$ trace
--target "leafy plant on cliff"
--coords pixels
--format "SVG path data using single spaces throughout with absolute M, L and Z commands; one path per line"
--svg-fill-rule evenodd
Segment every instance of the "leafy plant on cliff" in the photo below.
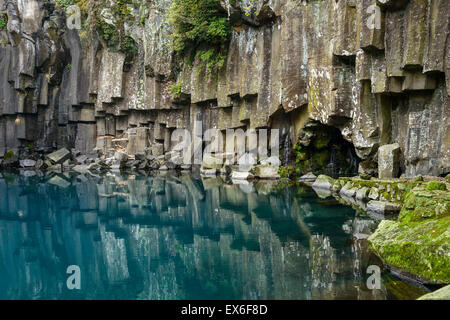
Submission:
M 133 55 L 137 53 L 137 47 L 135 41 L 130 36 L 125 34 L 125 23 L 132 23 L 134 18 L 131 11 L 130 6 L 134 4 L 132 0 L 119 0 L 115 1 L 103 0 L 99 0 L 93 4 L 90 14 L 91 16 L 91 27 L 97 31 L 108 47 L 116 49 L 128 55 L 127 56 L 126 63 L 130 63 Z M 105 20 L 105 15 L 109 15 L 112 17 L 113 23 Z
M 173 99 L 174 98 L 179 98 L 181 96 L 182 90 L 182 83 L 180 82 L 176 82 L 178 83 L 172 83 L 169 87 L 169 91 Z
M 13 158 L 15 156 L 13 150 L 10 150 L 4 154 L 3 159 L 5 160 Z
M 224 64 L 226 53 L 226 45 L 231 34 L 231 28 L 226 13 L 222 8 L 219 0 L 174 0 L 170 7 L 168 14 L 168 21 L 173 25 L 172 44 L 175 51 L 181 52 L 188 48 L 194 48 L 196 58 L 193 65 L 204 64 L 208 71 L 212 71 L 219 68 Z M 203 49 L 199 49 L 202 45 Z
M 3 14 L 1 15 L 0 16 L 0 30 L 2 30 L 6 29 L 7 25 L 7 16 Z
M 178 98 L 181 96 L 182 92 L 182 83 L 180 82 L 169 81 L 167 82 L 166 82 L 164 87 L 163 90 L 163 98 L 168 100 L 171 99 L 173 100 Z

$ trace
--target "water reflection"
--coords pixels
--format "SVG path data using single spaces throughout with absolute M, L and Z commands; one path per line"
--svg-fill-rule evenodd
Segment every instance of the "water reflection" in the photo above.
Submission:
M 277 187 L 274 182 L 264 182 L 237 184 L 226 183 L 220 178 L 197 179 L 189 174 L 157 176 L 135 175 L 120 175 L 100 176 L 73 174 L 25 175 L 6 174 L 0 175 L 0 298 L 6 299 L 308 299 L 382 299 L 398 297 L 410 291 L 410 285 L 401 282 L 403 289 L 394 291 L 389 289 L 395 279 L 384 277 L 381 290 L 368 290 L 366 286 L 366 268 L 371 263 L 363 237 L 376 227 L 376 222 L 330 199 L 319 199 L 310 189 Z M 68 290 L 66 269 L 69 265 L 79 265 L 82 273 L 82 290 Z

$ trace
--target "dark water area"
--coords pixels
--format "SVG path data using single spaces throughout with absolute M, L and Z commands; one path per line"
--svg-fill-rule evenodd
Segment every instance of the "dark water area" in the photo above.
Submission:
M 190 174 L 169 173 L 157 176 L 126 174 L 98 176 L 87 174 L 20 173 L 0 173 L 0 299 L 304 299 L 414 299 L 425 292 L 387 273 L 382 272 L 380 289 L 368 290 L 367 285 L 367 266 L 379 263 L 368 250 L 364 238 L 376 228 L 378 222 L 331 198 L 321 199 L 310 188 L 281 186 L 269 181 L 232 183 L 218 178 L 201 179 Z M 74 265 L 80 268 L 81 289 L 69 290 L 67 268 Z

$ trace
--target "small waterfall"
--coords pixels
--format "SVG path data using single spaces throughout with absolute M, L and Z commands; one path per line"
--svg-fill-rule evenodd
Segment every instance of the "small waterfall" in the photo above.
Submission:
M 336 160 L 336 149 L 333 147 L 332 146 L 330 153 L 330 161 L 328 165 L 327 166 L 329 169 L 329 175 L 333 177 L 337 177 L 338 173 L 336 169 L 337 169 Z

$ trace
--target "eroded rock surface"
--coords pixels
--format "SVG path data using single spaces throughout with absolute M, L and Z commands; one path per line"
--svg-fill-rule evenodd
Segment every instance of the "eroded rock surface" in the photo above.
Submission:
M 400 171 L 411 177 L 418 175 L 444 175 L 450 172 L 450 80 L 448 49 L 450 3 L 444 0 L 430 1 L 419 0 L 387 1 L 364 0 L 312 1 L 283 0 L 275 1 L 220 1 L 233 24 L 226 63 L 217 73 L 209 74 L 202 67 L 191 64 L 188 58 L 180 61 L 173 53 L 170 39 L 171 27 L 166 18 L 170 0 L 132 1 L 127 5 L 129 15 L 123 23 L 124 34 L 134 42 L 134 48 L 124 52 L 117 51 L 92 32 L 67 28 L 63 10 L 51 0 L 1 1 L 0 14 L 7 18 L 7 26 L 0 31 L 0 156 L 11 150 L 16 154 L 32 146 L 43 153 L 66 147 L 88 155 L 95 149 L 111 157 L 117 148 L 126 148 L 129 154 L 161 155 L 173 149 L 171 134 L 175 129 L 187 129 L 193 134 L 200 134 L 207 128 L 227 129 L 276 128 L 288 133 L 293 145 L 302 141 L 301 132 L 310 119 L 339 129 L 343 138 L 352 144 L 360 160 L 378 162 L 377 152 L 380 146 L 398 143 L 401 150 Z M 108 6 L 102 12 L 99 23 L 106 28 L 114 28 L 117 18 Z M 380 5 L 380 19 L 374 21 L 375 29 L 369 26 L 371 5 Z M 168 85 L 173 82 L 180 83 L 180 97 L 172 98 L 167 92 Z M 199 129 L 197 121 L 203 121 L 203 126 Z

